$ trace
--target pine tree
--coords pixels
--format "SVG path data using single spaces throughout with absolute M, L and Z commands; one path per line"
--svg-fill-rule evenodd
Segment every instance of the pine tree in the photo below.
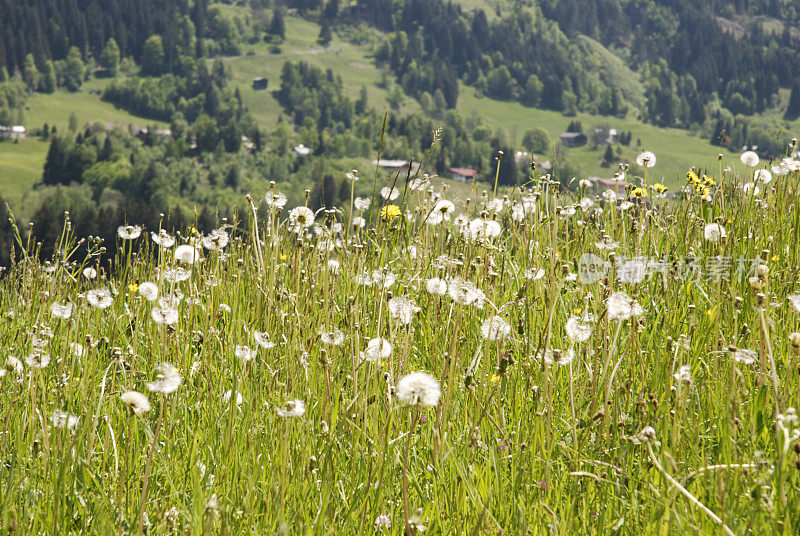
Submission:
M 153 76 L 162 74 L 164 67 L 164 51 L 162 39 L 160 35 L 151 35 L 145 42 L 142 50 L 141 65 L 142 74 Z
M 60 184 L 63 179 L 65 163 L 66 163 L 68 149 L 66 142 L 59 136 L 53 136 L 50 145 L 44 166 L 42 180 L 43 184 L 48 185 Z
M 100 65 L 108 71 L 109 75 L 113 77 L 116 76 L 120 60 L 120 52 L 119 47 L 115 39 L 113 37 L 108 39 L 100 57 Z
M 280 8 L 276 8 L 273 14 L 271 22 L 268 30 L 268 34 L 279 37 L 282 39 L 285 39 L 285 24 L 283 12 Z

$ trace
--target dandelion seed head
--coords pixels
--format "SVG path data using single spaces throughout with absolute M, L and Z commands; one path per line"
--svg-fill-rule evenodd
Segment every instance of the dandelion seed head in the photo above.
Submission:
M 141 235 L 142 231 L 142 227 L 137 225 L 124 225 L 117 228 L 117 233 L 120 238 L 124 240 L 132 240 L 137 238 Z
M 176 367 L 168 363 L 162 363 L 155 368 L 158 374 L 154 382 L 147 382 L 146 386 L 149 391 L 167 395 L 176 391 L 180 386 L 182 382 L 182 376 Z
M 300 417 L 304 414 L 306 410 L 304 401 L 297 399 L 287 401 L 282 408 L 280 407 L 276 408 L 276 411 L 279 416 L 289 418 Z
M 139 392 L 130 390 L 123 393 L 120 397 L 123 403 L 129 407 L 133 413 L 140 416 L 151 410 L 151 405 L 147 396 Z
M 441 394 L 441 390 L 439 382 L 431 375 L 425 372 L 413 372 L 400 379 L 396 387 L 397 399 L 406 404 L 430 407 L 438 405 Z

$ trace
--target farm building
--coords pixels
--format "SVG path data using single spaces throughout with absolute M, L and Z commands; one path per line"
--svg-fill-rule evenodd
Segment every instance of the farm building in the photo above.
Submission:
M 586 135 L 580 132 L 566 132 L 562 134 L 561 133 L 560 138 L 561 144 L 566 147 L 578 147 L 586 145 L 588 140 Z
M 268 85 L 268 79 L 263 77 L 257 77 L 253 79 L 252 84 L 252 88 L 256 90 L 266 90 Z
M 449 166 L 448 170 L 451 174 L 452 179 L 464 183 L 470 182 L 481 174 L 479 171 L 470 168 L 450 167 Z

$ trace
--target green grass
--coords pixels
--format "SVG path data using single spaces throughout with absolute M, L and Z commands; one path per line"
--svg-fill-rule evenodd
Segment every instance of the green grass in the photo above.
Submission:
M 537 183 L 494 213 L 476 197 L 467 210 L 456 197 L 452 221 L 430 226 L 422 221 L 438 200 L 420 193 L 419 210 L 410 220 L 373 218 L 365 229 L 347 232 L 348 210 L 318 215 L 315 233 L 289 229 L 286 210 L 204 238 L 186 230 L 177 239 L 194 265 L 179 260 L 175 246 L 154 252 L 148 229 L 122 246 L 110 273 L 97 245 L 73 251 L 77 238 L 67 233 L 53 249 L 70 253 L 44 267 L 32 254 L 0 278 L 0 384 L 5 402 L 0 408 L 0 525 L 20 534 L 416 534 L 420 524 L 431 534 L 616 534 L 636 536 L 798 533 L 800 498 L 795 407 L 800 389 L 800 296 L 797 282 L 800 173 L 775 178 L 757 202 L 735 186 L 740 177 L 718 173 L 712 199 L 651 200 L 661 206 L 607 204 L 563 213 L 573 196 L 558 197 Z M 576 279 L 584 253 L 594 254 L 608 279 Z M 664 262 L 640 277 L 624 263 L 633 256 Z M 464 214 L 472 230 L 495 229 L 493 236 L 460 230 L 454 220 Z M 595 245 L 605 236 L 617 244 L 614 254 Z M 408 389 L 412 370 L 432 374 Z M 96 280 L 83 276 L 85 266 L 97 269 Z M 149 281 L 163 300 L 142 291 Z M 208 245 L 200 254 L 188 241 Z
M 606 125 L 621 131 L 633 132 L 631 147 L 622 147 L 622 160 L 633 161 L 642 150 L 652 150 L 657 156 L 657 166 L 649 171 L 649 176 L 655 179 L 662 179 L 664 183 L 673 186 L 683 181 L 686 172 L 692 165 L 700 167 L 718 167 L 717 153 L 725 153 L 724 165 L 736 164 L 739 156 L 717 147 L 685 130 L 659 127 L 642 123 L 634 120 L 590 115 L 581 113 L 574 117 L 568 117 L 558 112 L 528 108 L 517 103 L 496 101 L 478 96 L 472 88 L 461 86 L 458 108 L 462 113 L 479 115 L 495 128 L 506 129 L 513 142 L 519 144 L 526 130 L 535 127 L 540 127 L 547 131 L 552 141 L 557 140 L 560 134 L 564 132 L 571 121 L 576 120 L 581 122 L 585 133 L 589 136 L 594 125 Z M 601 145 L 597 150 L 592 150 L 590 144 L 584 147 L 568 149 L 567 155 L 570 160 L 579 166 L 583 175 L 611 178 L 616 168 L 602 168 L 601 162 L 605 146 Z M 539 155 L 536 160 L 551 160 L 551 155 Z M 641 140 L 641 147 L 636 143 Z
M 0 142 L 0 195 L 18 211 L 23 200 L 31 191 L 35 183 L 41 179 L 43 168 L 48 147 L 47 143 L 41 141 L 37 138 L 26 138 L 17 142 L 9 141 Z
M 304 61 L 323 69 L 331 69 L 335 75 L 342 77 L 346 93 L 353 99 L 358 98 L 361 86 L 367 87 L 368 105 L 380 110 L 388 109 L 386 88 L 382 87 L 382 76 L 370 55 L 370 45 L 356 45 L 346 42 L 335 36 L 328 48 L 316 43 L 320 28 L 319 24 L 297 17 L 286 17 L 286 40 L 280 44 L 281 54 L 272 54 L 269 50 L 271 45 L 264 43 L 243 46 L 246 55 L 224 58 L 224 63 L 230 68 L 232 77 L 231 83 L 239 88 L 245 103 L 250 111 L 265 129 L 276 125 L 282 109 L 271 93 L 279 88 L 281 68 L 286 61 Z M 256 77 L 266 77 L 269 81 L 268 91 L 251 89 L 252 81 Z M 415 100 L 407 98 L 399 113 L 419 111 L 419 107 Z M 389 75 L 389 81 L 394 84 L 394 75 Z

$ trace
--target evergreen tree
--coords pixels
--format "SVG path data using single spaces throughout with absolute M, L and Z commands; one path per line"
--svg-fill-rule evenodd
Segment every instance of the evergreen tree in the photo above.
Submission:
M 68 53 L 64 71 L 64 84 L 69 91 L 78 91 L 80 88 L 84 79 L 85 67 L 80 50 L 76 47 L 72 46 Z
M 24 82 L 31 93 L 38 89 L 40 81 L 40 74 L 36 66 L 33 54 L 28 53 L 25 58 L 22 76 Z
M 332 33 L 331 28 L 329 23 L 324 22 L 321 28 L 317 41 L 321 46 L 327 47 L 332 40 Z
M 268 31 L 268 35 L 269 34 L 273 36 L 280 37 L 281 40 L 285 39 L 285 24 L 283 12 L 280 8 L 276 8 L 273 14 Z
M 57 78 L 55 68 L 53 61 L 49 60 L 45 64 L 44 70 L 42 74 L 40 85 L 40 90 L 45 93 L 53 93 L 57 87 Z
M 46 185 L 53 185 L 62 183 L 64 174 L 64 170 L 69 150 L 68 145 L 62 137 L 53 135 L 43 169 L 42 183 Z

